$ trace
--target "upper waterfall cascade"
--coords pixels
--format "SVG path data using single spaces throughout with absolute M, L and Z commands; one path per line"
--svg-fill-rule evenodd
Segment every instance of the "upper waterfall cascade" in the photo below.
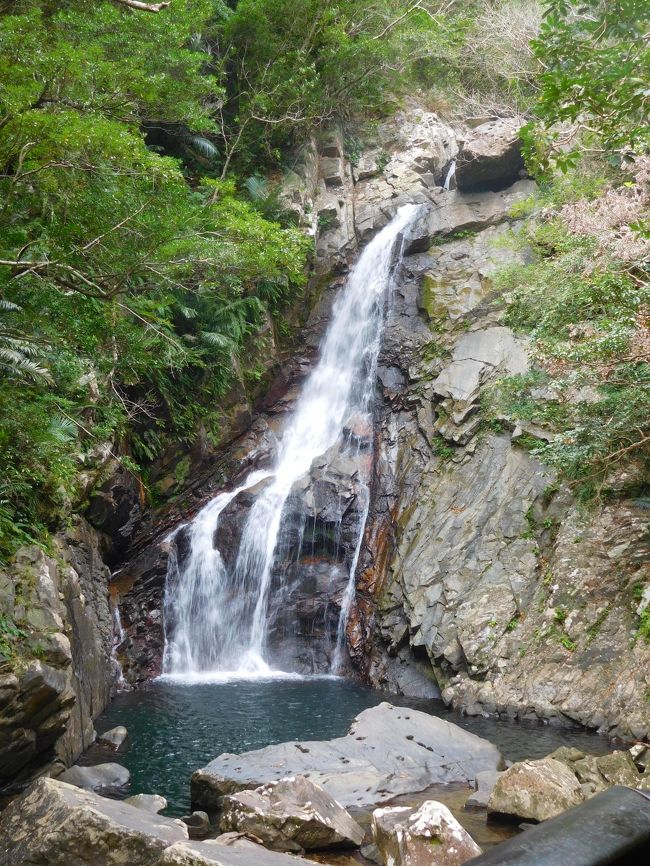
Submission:
M 354 581 L 370 499 L 369 485 L 372 468 L 372 404 L 384 314 L 394 267 L 401 254 L 401 235 L 417 214 L 418 206 L 406 204 L 363 251 L 335 303 L 332 318 L 321 346 L 320 358 L 306 380 L 281 439 L 273 466 L 252 472 L 236 489 L 218 494 L 192 520 L 172 533 L 164 603 L 165 631 L 163 675 L 202 679 L 273 675 L 274 667 L 285 666 L 269 649 L 269 624 L 282 608 L 287 589 L 281 564 L 287 557 L 283 530 L 287 517 L 287 500 L 303 478 L 308 481 L 314 462 L 336 449 L 353 463 L 357 506 L 353 530 L 356 536 L 348 561 L 347 585 L 338 602 L 338 635 L 330 654 L 332 672 L 339 668 L 345 646 L 345 627 L 354 596 Z M 240 494 L 254 498 L 242 529 L 236 558 L 217 548 L 216 535 L 221 516 Z M 303 521 L 299 549 L 306 534 Z M 340 534 L 341 514 L 335 534 Z M 182 529 L 185 543 L 178 540 Z

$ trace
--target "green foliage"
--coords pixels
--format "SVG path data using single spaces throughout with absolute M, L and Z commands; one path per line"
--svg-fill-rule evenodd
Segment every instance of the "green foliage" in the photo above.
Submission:
M 549 152 L 555 163 L 565 168 L 576 163 L 576 143 L 597 145 L 617 154 L 630 150 L 636 153 L 646 152 L 650 146 L 650 128 L 647 123 L 650 112 L 650 44 L 647 37 L 650 20 L 650 8 L 645 0 L 546 0 L 544 18 L 538 38 L 532 42 L 535 55 L 543 70 L 539 77 L 539 94 L 535 112 L 540 121 L 529 140 L 531 156 L 541 168 L 547 167 Z M 573 147 L 559 146 L 569 142 Z
M 10 659 L 15 651 L 15 646 L 18 640 L 26 636 L 25 632 L 16 626 L 13 620 L 3 615 L 0 615 L 0 659 Z
M 224 174 L 233 161 L 246 171 L 265 161 L 279 163 L 282 149 L 288 142 L 299 140 L 324 124 L 347 119 L 356 114 L 372 115 L 382 111 L 413 72 L 423 81 L 434 78 L 433 71 L 440 68 L 439 54 L 448 55 L 447 42 L 455 31 L 444 15 L 432 14 L 425 4 L 412 4 L 407 8 L 398 0 L 379 0 L 369 6 L 364 0 L 293 0 L 289 14 L 286 0 L 242 0 L 214 23 L 210 36 L 212 69 L 217 70 L 227 92 L 219 110 L 220 136 L 224 144 Z
M 455 448 L 441 437 L 436 437 L 433 441 L 433 450 L 436 456 L 441 460 L 446 462 L 452 459 L 455 454 Z
M 143 129 L 169 128 L 210 162 L 216 155 L 208 137 L 219 129 L 208 106 L 222 92 L 210 69 L 211 57 L 192 35 L 211 26 L 214 4 L 209 0 L 186 0 L 155 16 L 107 2 L 23 2 L 4 7 L 0 22 L 0 558 L 28 539 L 38 539 L 88 493 L 80 471 L 93 465 L 92 449 L 106 441 L 143 464 L 158 457 L 168 441 L 192 440 L 199 422 L 214 409 L 241 374 L 238 357 L 269 314 L 278 316 L 301 294 L 310 244 L 296 229 L 281 225 L 273 195 L 241 198 L 234 183 L 194 174 L 190 183 L 180 162 L 149 147 Z
M 551 215 L 541 222 L 531 222 L 526 233 L 536 259 L 530 264 L 506 267 L 495 276 L 495 288 L 503 293 L 507 303 L 506 322 L 516 330 L 530 333 L 537 366 L 528 374 L 502 380 L 485 401 L 489 417 L 537 422 L 557 435 L 547 444 L 530 439 L 528 446 L 534 455 L 559 469 L 584 498 L 601 494 L 618 466 L 637 460 L 637 478 L 646 479 L 649 466 L 650 370 L 645 345 L 650 288 L 640 265 L 619 259 L 601 249 L 599 237 L 571 232 L 560 215 Z M 571 178 L 572 172 L 543 194 L 547 202 L 563 203 L 578 191 L 596 191 L 603 183 L 598 176 Z

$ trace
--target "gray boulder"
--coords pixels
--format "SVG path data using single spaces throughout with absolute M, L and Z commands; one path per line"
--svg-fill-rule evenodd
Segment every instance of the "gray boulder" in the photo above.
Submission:
M 238 755 L 223 754 L 192 775 L 192 804 L 208 811 L 220 808 L 224 796 L 293 775 L 303 775 L 320 786 L 339 803 L 346 807 L 376 805 L 398 795 L 423 790 L 433 784 L 452 782 L 469 783 L 480 771 L 501 769 L 503 760 L 499 750 L 491 743 L 449 722 L 422 712 L 384 703 L 363 712 L 355 718 L 347 735 L 331 741 L 289 742 Z
M 321 788 L 303 776 L 297 776 L 270 783 L 253 791 L 244 791 L 228 796 L 224 800 L 220 827 L 222 831 L 244 833 L 261 841 L 265 846 L 275 850 L 298 852 L 308 850 L 335 847 L 357 847 L 363 842 L 364 832 L 344 808 Z
M 253 857 L 251 850 L 212 842 L 192 842 L 187 839 L 187 827 L 180 821 L 160 816 L 120 801 L 112 800 L 53 779 L 43 778 L 34 783 L 25 794 L 11 803 L 0 817 L 0 866 L 126 866 L 248 866 L 254 861 L 255 866 L 309 866 L 308 860 L 268 851 L 257 845 Z
M 244 839 L 239 839 L 233 842 L 222 842 L 220 837 L 214 840 L 179 842 L 166 849 L 154 866 L 253 866 L 313 866 L 313 862 L 296 856 L 270 851 L 261 846 Z
M 157 814 L 168 806 L 166 798 L 159 795 L 141 794 L 134 795 L 125 799 L 124 802 L 134 807 Z
M 111 747 L 116 750 L 120 749 L 124 744 L 128 738 L 128 732 L 125 726 L 117 726 L 97 737 L 97 742 Z
M 491 794 L 501 773 L 497 771 L 485 771 L 477 774 L 475 791 L 470 795 L 466 801 L 465 806 L 473 808 L 487 808 Z
M 479 187 L 499 187 L 515 181 L 524 167 L 524 160 L 521 152 L 520 123 L 515 119 L 498 119 L 480 125 L 472 131 L 462 146 L 457 158 L 456 169 L 456 182 L 459 190 L 467 190 Z
M 184 824 L 115 800 L 105 798 L 60 781 L 46 778 L 38 781 L 21 797 L 10 804 L 0 818 L 0 865 L 5 866 L 31 866 L 36 863 L 45 866 L 80 866 L 87 864 L 98 866 L 132 863 L 141 866 L 154 866 L 165 848 L 188 837 Z
M 583 802 L 585 797 L 580 783 L 574 774 L 565 764 L 551 757 L 547 757 L 536 761 L 525 761 L 517 763 L 500 775 L 488 801 L 488 812 L 502 814 L 522 820 L 540 822 L 556 816 L 568 809 Z
M 188 828 L 190 838 L 195 839 L 201 839 L 207 836 L 210 832 L 211 828 L 209 816 L 204 811 L 194 811 L 189 815 L 183 816 L 181 820 L 185 823 Z
M 95 791 L 104 788 L 113 788 L 127 786 L 130 780 L 130 772 L 120 764 L 109 762 L 91 766 L 84 766 L 74 765 L 59 776 L 60 781 L 91 791 Z
M 397 807 L 374 810 L 372 818 L 372 829 L 375 842 L 385 864 L 392 866 L 458 866 L 481 854 L 481 849 L 462 826 L 455 819 L 447 807 L 437 801 L 426 801 L 417 810 L 409 807 Z

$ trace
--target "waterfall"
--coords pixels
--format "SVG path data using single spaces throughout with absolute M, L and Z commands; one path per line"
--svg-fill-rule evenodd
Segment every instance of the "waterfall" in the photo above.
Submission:
M 358 463 L 354 478 L 360 493 L 361 505 L 348 581 L 342 598 L 334 665 L 338 669 L 344 645 L 347 617 L 354 598 L 354 576 L 368 512 L 372 435 L 363 444 L 351 431 L 372 430 L 372 402 L 386 298 L 395 259 L 395 244 L 418 210 L 417 206 L 405 205 L 396 216 L 365 248 L 335 303 L 332 318 L 321 346 L 319 359 L 304 384 L 282 438 L 272 468 L 252 473 L 238 488 L 218 495 L 197 514 L 191 523 L 172 533 L 164 605 L 165 641 L 162 673 L 183 678 L 219 678 L 272 675 L 268 652 L 270 614 L 283 602 L 282 586 L 271 591 L 287 500 L 299 481 L 308 476 L 316 459 L 344 441 L 347 455 Z M 245 491 L 254 498 L 242 531 L 237 553 L 229 567 L 215 540 L 221 514 Z M 181 529 L 185 554 L 179 556 Z
M 443 189 L 446 191 L 450 190 L 452 180 L 455 176 L 456 170 L 456 160 L 454 157 L 451 161 L 443 183 Z

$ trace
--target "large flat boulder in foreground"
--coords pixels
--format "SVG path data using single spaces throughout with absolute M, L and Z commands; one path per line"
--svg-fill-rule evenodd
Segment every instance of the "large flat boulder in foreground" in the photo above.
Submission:
M 250 866 L 252 861 L 257 866 L 310 866 L 305 860 L 268 851 L 258 845 L 252 859 L 250 851 L 215 843 L 193 843 L 188 840 L 187 829 L 183 823 L 122 802 L 109 799 L 57 780 L 45 778 L 34 783 L 24 795 L 12 802 L 0 817 L 0 866 L 129 866 Z
M 418 711 L 383 703 L 363 712 L 355 718 L 348 733 L 343 737 L 329 741 L 289 742 L 238 755 L 223 754 L 192 775 L 192 801 L 197 807 L 209 810 L 220 810 L 223 796 L 242 790 L 251 789 L 293 775 L 303 775 L 321 787 L 343 806 L 361 807 L 380 803 L 400 794 L 421 791 L 433 784 L 453 782 L 472 782 L 480 771 L 502 769 L 502 755 L 493 744 L 447 721 Z

